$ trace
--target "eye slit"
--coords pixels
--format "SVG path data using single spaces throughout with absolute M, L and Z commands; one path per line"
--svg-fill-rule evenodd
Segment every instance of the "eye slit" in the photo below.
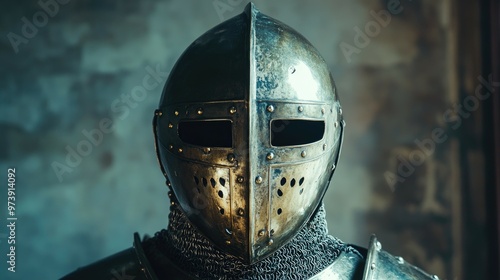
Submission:
M 323 138 L 325 131 L 325 122 L 322 120 L 313 120 L 291 119 L 279 119 L 275 120 L 272 120 L 270 124 L 271 141 L 271 145 L 279 147 L 284 146 L 293 146 L 309 144 L 319 141 Z
M 198 120 L 194 121 L 190 120 L 185 120 L 179 122 L 177 131 L 180 139 L 185 143 L 197 146 L 206 147 L 219 147 L 228 148 L 232 147 L 232 122 L 229 120 Z

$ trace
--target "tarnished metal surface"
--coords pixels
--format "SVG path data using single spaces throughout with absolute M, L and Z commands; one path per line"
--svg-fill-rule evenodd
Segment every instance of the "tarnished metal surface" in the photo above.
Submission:
M 166 84 L 156 116 L 157 140 L 160 160 L 180 206 L 193 224 L 222 250 L 252 263 L 267 257 L 288 242 L 309 219 L 317 208 L 328 186 L 339 156 L 343 129 L 340 104 L 335 92 L 335 86 L 325 62 L 311 44 L 293 29 L 257 11 L 253 4 L 249 4 L 244 13 L 217 26 L 196 40 L 179 59 Z M 179 135 L 179 122 L 207 122 L 216 120 L 232 123 L 232 145 L 228 147 L 211 147 L 188 144 Z M 304 143 L 305 127 L 290 134 L 290 145 L 272 146 L 272 136 L 286 130 L 286 123 L 293 120 L 313 121 L 324 125 L 313 141 Z M 300 144 L 294 145 L 294 137 L 302 136 Z M 204 132 L 198 137 L 212 137 L 211 132 Z M 274 120 L 281 120 L 281 126 L 273 127 Z
M 396 257 L 383 250 L 382 251 L 382 246 L 375 236 L 372 236 L 366 261 L 363 280 L 371 280 L 380 279 L 395 280 L 399 279 L 410 280 L 425 280 L 423 279 L 436 280 L 440 279 L 435 275 L 430 275 L 419 268 L 408 263 L 401 257 Z
M 227 252 L 238 256 L 243 252 L 247 252 L 249 247 L 248 226 L 248 154 L 247 109 L 244 101 L 223 101 L 219 102 L 195 103 L 185 103 L 170 105 L 163 108 L 164 113 L 159 121 L 160 139 L 164 137 L 167 141 L 160 141 L 162 161 L 166 168 L 173 190 L 180 205 L 192 223 L 212 241 Z M 191 145 L 183 142 L 178 135 L 177 127 L 180 121 L 207 121 L 220 119 L 228 120 L 232 123 L 233 145 L 229 147 L 206 147 Z M 198 114 L 198 108 L 203 108 L 203 114 Z
M 350 280 L 359 279 L 358 270 L 363 268 L 363 261 L 361 257 L 353 253 L 348 253 L 344 252 L 332 264 L 316 275 L 310 278 L 309 280 Z

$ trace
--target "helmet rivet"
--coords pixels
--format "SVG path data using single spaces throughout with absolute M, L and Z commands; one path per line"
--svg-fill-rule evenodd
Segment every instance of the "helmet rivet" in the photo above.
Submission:
M 171 128 L 169 129 L 173 128 L 173 124 L 171 123 L 169 123 L 168 126 L 168 128 Z
M 335 170 L 336 166 L 335 164 L 332 164 L 332 168 L 331 169 L 332 171 Z
M 261 176 L 257 176 L 255 180 L 255 181 L 257 184 L 261 184 L 263 182 L 263 178 Z
M 398 256 L 397 259 L 398 263 L 400 264 L 404 264 L 404 259 L 402 257 Z
M 237 178 L 237 182 L 239 183 L 243 183 L 244 182 L 244 178 L 242 176 L 238 176 Z
M 306 151 L 302 151 L 301 154 L 302 157 L 306 157 L 307 154 Z
M 323 150 L 326 150 L 327 146 L 327 144 L 323 144 Z
M 338 126 L 338 122 L 335 122 L 334 125 L 335 128 L 339 127 Z
M 235 161 L 235 155 L 233 154 L 228 154 L 227 156 L 227 160 L 232 163 L 233 162 Z
M 262 237 L 263 236 L 265 235 L 265 230 L 260 230 L 258 234 L 258 236 Z
M 230 245 L 231 243 L 230 239 L 229 241 L 228 239 L 226 242 L 227 245 Z
M 269 239 L 268 244 L 270 246 L 274 243 L 273 239 Z
M 178 150 L 179 153 L 182 153 L 183 151 L 182 147 L 181 149 L 180 147 Z
M 202 115 L 203 114 L 203 110 L 201 107 L 197 109 L 197 113 L 198 115 Z
M 323 108 L 321 108 L 321 113 L 324 114 L 325 114 L 325 109 Z
M 236 107 L 232 106 L 231 108 L 230 106 L 229 113 L 231 114 L 235 114 L 237 111 Z
M 169 146 L 170 151 L 171 150 L 173 149 L 173 145 L 171 143 Z
M 207 147 L 206 146 L 203 150 L 203 151 L 205 154 L 209 154 L 211 152 L 211 148 Z
M 244 214 L 244 210 L 241 208 L 239 208 L 237 213 L 239 216 L 243 216 Z
M 378 240 L 375 245 L 377 251 L 380 251 L 382 248 L 382 246 L 380 242 Z
M 169 180 L 168 182 L 167 180 L 166 185 L 170 187 L 171 186 L 171 182 Z
M 272 153 L 268 153 L 266 157 L 268 159 L 266 160 L 270 160 L 274 159 L 274 153 L 270 152 Z
M 174 111 L 174 115 L 177 116 L 179 115 L 179 111 L 175 110 L 177 111 Z
M 304 110 L 303 106 L 299 106 L 298 109 L 299 112 L 303 112 Z
M 274 110 L 274 106 L 272 105 L 268 105 L 267 108 L 268 113 L 269 112 L 273 112 Z
M 339 113 L 341 116 L 343 112 L 341 108 L 339 108 Z
M 294 74 L 296 70 L 294 66 L 290 66 L 289 69 L 290 74 Z

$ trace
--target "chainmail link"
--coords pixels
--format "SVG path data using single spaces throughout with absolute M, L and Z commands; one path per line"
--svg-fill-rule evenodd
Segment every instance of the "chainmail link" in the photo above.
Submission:
M 184 214 L 176 207 L 171 207 L 168 229 L 156 233 L 154 238 L 145 241 L 144 247 L 153 267 L 161 267 L 162 260 L 167 258 L 183 270 L 200 279 L 222 279 L 229 280 L 236 279 L 240 280 L 253 279 L 308 279 L 321 271 L 333 262 L 343 251 L 359 253 L 353 248 L 334 237 L 328 235 L 324 208 L 323 204 L 296 237 L 269 257 L 261 261 L 251 265 L 244 264 L 236 257 L 226 254 L 218 249 L 205 237 L 196 230 L 188 221 Z

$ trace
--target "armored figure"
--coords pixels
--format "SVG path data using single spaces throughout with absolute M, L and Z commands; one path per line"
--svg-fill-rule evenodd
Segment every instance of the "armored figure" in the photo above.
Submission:
M 171 203 L 168 228 L 142 240 L 135 234 L 132 248 L 77 270 L 62 279 L 353 279 L 438 279 L 384 251 L 374 236 L 366 249 L 344 243 L 328 234 L 322 200 L 338 163 L 345 124 L 334 82 L 325 62 L 314 47 L 301 35 L 286 25 L 261 13 L 250 3 L 241 14 L 218 25 L 200 37 L 187 48 L 174 67 L 164 88 L 158 110 L 154 113 L 153 126 L 157 153 L 161 170 L 166 178 Z

